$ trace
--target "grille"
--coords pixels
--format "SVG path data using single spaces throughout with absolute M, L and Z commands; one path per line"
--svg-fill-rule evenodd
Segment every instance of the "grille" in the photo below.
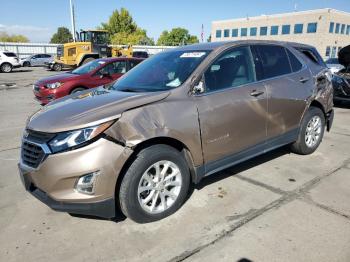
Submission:
M 42 148 L 39 146 L 26 141 L 23 141 L 22 145 L 21 154 L 22 162 L 28 166 L 35 168 L 39 166 L 39 165 L 43 160 L 45 156 L 45 154 Z
M 55 134 L 49 133 L 40 132 L 27 129 L 26 131 L 27 133 L 26 140 L 41 144 L 47 143 L 50 140 L 55 136 Z

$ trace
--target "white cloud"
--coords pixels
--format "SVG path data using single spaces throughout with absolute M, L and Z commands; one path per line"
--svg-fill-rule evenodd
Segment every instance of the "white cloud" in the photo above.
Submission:
M 53 34 L 52 30 L 46 27 L 41 27 L 26 25 L 8 25 L 0 24 L 0 32 L 5 32 L 9 34 L 21 34 L 27 37 L 28 37 L 31 42 L 48 42 Z

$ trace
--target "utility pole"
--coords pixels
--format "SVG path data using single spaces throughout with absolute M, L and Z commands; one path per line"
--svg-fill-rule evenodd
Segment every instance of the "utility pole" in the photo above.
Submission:
M 70 7 L 71 21 L 72 31 L 73 41 L 76 42 L 76 36 L 75 21 L 74 8 L 72 0 L 70 0 Z

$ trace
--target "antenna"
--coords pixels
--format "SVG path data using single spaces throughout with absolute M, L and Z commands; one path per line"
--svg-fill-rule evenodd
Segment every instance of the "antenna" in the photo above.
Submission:
M 297 9 L 298 5 L 295 1 L 294 6 L 294 12 L 297 12 Z
M 72 31 L 73 41 L 76 42 L 76 38 L 75 33 L 76 32 L 75 27 L 75 20 L 74 7 L 73 2 L 74 1 L 70 0 L 70 9 L 71 21 Z

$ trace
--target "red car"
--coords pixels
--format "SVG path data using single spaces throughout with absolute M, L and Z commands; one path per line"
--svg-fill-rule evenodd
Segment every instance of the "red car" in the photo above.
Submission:
M 139 63 L 145 59 L 139 58 L 106 58 L 102 59 L 97 59 L 79 67 L 72 71 L 40 79 L 33 85 L 33 91 L 36 99 L 43 105 L 44 105 L 54 100 L 76 92 L 95 87 L 108 84 L 116 80 Z

